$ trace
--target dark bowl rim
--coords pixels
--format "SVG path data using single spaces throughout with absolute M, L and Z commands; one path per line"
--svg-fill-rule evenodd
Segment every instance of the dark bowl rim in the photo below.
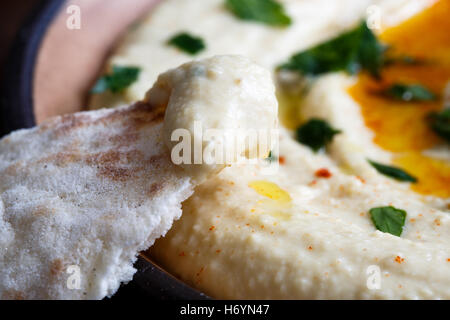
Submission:
M 33 84 L 35 68 L 39 51 L 46 32 L 66 0 L 40 0 L 30 15 L 19 29 L 7 58 L 1 80 L 0 121 L 0 137 L 19 129 L 30 128 L 36 125 L 33 104 Z M 165 271 L 146 257 L 139 255 L 134 267 L 138 270 L 134 276 L 132 282 L 137 285 L 142 293 L 154 299 L 175 300 L 200 300 L 211 299 L 206 295 L 189 286 Z
M 0 105 L 0 137 L 9 133 L 15 130 L 32 127 L 36 124 L 34 115 L 33 102 L 33 83 L 35 67 L 38 54 L 43 39 L 49 26 L 65 1 L 63 0 L 40 0 L 22 25 L 17 33 L 7 58 L 2 76 L 1 86 L 2 90 L 1 95 L 2 99 Z

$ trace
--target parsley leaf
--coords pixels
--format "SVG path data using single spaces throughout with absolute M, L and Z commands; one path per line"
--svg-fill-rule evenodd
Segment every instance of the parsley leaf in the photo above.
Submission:
M 397 180 L 402 181 L 413 182 L 413 183 L 417 182 L 417 178 L 414 177 L 409 174 L 403 170 L 397 167 L 389 166 L 385 165 L 369 160 L 367 161 L 380 173 L 386 176 L 388 176 Z
M 312 119 L 298 128 L 296 134 L 299 142 L 308 146 L 314 151 L 316 152 L 327 144 L 331 142 L 335 134 L 341 133 L 341 131 L 333 128 L 325 121 L 320 119 Z
M 395 99 L 405 101 L 407 102 L 412 101 L 426 101 L 435 100 L 436 98 L 435 94 L 425 87 L 421 85 L 417 84 L 407 85 L 408 84 L 397 83 L 389 87 L 385 92 L 386 95 Z
M 407 213 L 403 210 L 395 208 L 391 206 L 374 208 L 369 210 L 370 216 L 371 214 L 371 219 L 377 229 L 380 231 L 394 235 L 399 237 L 403 231 L 403 227 L 405 223 Z
M 274 0 L 226 0 L 226 7 L 237 17 L 243 20 L 249 20 L 264 23 L 273 26 L 285 27 L 290 25 L 292 21 L 290 17 L 286 14 L 282 5 Z
M 430 119 L 430 124 L 433 131 L 448 142 L 450 142 L 450 108 L 445 109 L 439 113 L 431 113 L 429 117 Z
M 366 70 L 376 78 L 380 78 L 380 70 L 384 63 L 384 53 L 387 47 L 380 43 L 364 21 L 358 27 L 339 36 L 329 41 L 292 56 L 289 61 L 279 66 L 278 70 L 289 70 L 299 72 L 304 75 L 311 75 L 312 76 L 330 72 L 345 71 L 351 74 L 355 74 L 362 69 Z
M 182 32 L 177 34 L 168 40 L 168 45 L 172 45 L 185 52 L 189 54 L 194 55 L 205 49 L 206 47 L 202 38 L 193 36 L 185 32 Z
M 136 67 L 126 66 L 116 66 L 116 65 L 112 67 L 112 73 L 102 76 L 97 82 L 91 90 L 91 93 L 95 94 L 102 93 L 108 90 L 114 93 L 117 93 L 122 91 L 128 87 L 137 80 L 140 72 L 140 68 Z

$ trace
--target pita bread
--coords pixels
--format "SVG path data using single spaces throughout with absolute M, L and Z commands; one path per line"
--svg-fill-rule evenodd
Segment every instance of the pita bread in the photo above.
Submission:
M 57 118 L 35 128 L 15 132 L 0 141 L 0 299 L 100 299 L 114 294 L 122 282 L 130 281 L 135 271 L 133 264 L 138 252 L 151 246 L 157 238 L 165 234 L 181 213 L 181 202 L 193 193 L 193 186 L 186 173 L 171 163 L 168 149 L 164 145 L 161 138 L 164 110 L 152 108 L 143 101 L 129 107 L 78 113 Z

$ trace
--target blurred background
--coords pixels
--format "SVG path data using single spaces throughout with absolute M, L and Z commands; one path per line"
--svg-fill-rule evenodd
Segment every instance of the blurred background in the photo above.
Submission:
M 31 127 L 53 116 L 81 111 L 86 105 L 88 92 L 103 70 L 105 59 L 127 29 L 154 6 L 159 0 L 29 0 L 27 1 L 9 1 L 4 3 L 0 12 L 0 74 L 3 80 L 0 84 L 0 136 L 17 129 Z M 67 22 L 74 4 L 80 11 L 80 28 L 67 28 Z
M 32 12 L 32 8 L 39 4 L 43 2 L 43 0 L 29 0 L 25 1 L 6 1 L 2 2 L 2 7 L 0 11 L 0 72 L 3 73 L 5 61 L 11 47 L 12 42 L 18 31 L 18 30 L 28 15 Z

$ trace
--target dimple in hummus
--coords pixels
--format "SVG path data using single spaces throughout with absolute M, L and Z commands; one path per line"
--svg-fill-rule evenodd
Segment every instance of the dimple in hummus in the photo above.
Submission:
M 203 39 L 206 48 L 194 58 L 201 58 L 219 54 L 241 54 L 272 71 L 276 81 L 280 122 L 279 150 L 265 161 L 278 161 L 280 167 L 275 175 L 264 174 L 262 165 L 233 164 L 201 184 L 183 205 L 183 216 L 165 236 L 147 253 L 167 270 L 192 286 L 215 298 L 236 299 L 450 299 L 450 226 L 449 207 L 450 185 L 449 145 L 428 117 L 443 111 L 450 72 L 448 61 L 450 42 L 448 31 L 449 1 L 343 1 L 279 1 L 292 20 L 290 25 L 282 27 L 238 19 L 218 0 L 189 1 L 169 0 L 162 3 L 140 27 L 133 31 L 110 61 L 111 65 L 135 65 L 141 68 L 139 79 L 120 94 L 105 93 L 92 98 L 92 106 L 141 99 L 149 83 L 155 80 L 158 73 L 191 60 L 192 55 L 167 44 L 167 39 L 180 32 L 189 32 Z M 326 42 L 354 28 L 364 18 L 367 8 L 374 5 L 379 9 L 380 25 L 376 33 L 379 40 L 389 47 L 386 59 L 377 77 L 364 70 L 352 73 L 339 69 L 305 78 L 279 71 L 279 66 L 293 55 Z M 213 78 L 203 78 L 204 84 L 211 91 L 195 90 L 196 79 L 184 74 L 178 80 L 173 72 L 159 78 L 188 89 L 178 102 L 167 109 L 177 111 L 166 116 L 166 129 L 189 125 L 196 116 L 212 127 L 238 121 L 261 123 L 262 127 L 273 124 L 274 101 L 270 100 L 271 85 L 262 71 L 245 93 L 232 81 L 223 84 L 223 92 L 238 92 L 251 97 L 236 102 L 250 112 L 243 118 L 235 114 L 227 118 L 227 110 L 239 110 L 225 104 L 220 110 L 220 102 L 227 102 L 218 94 L 216 100 L 208 94 L 220 86 Z M 182 114 L 184 97 L 196 96 L 195 105 L 187 106 L 186 117 Z M 224 69 L 229 63 L 217 58 L 211 68 Z M 159 99 L 160 95 L 150 91 L 146 99 Z M 218 112 L 209 114 L 208 105 Z M 258 109 L 262 106 L 271 106 L 267 111 Z M 251 100 L 261 96 L 263 103 Z

